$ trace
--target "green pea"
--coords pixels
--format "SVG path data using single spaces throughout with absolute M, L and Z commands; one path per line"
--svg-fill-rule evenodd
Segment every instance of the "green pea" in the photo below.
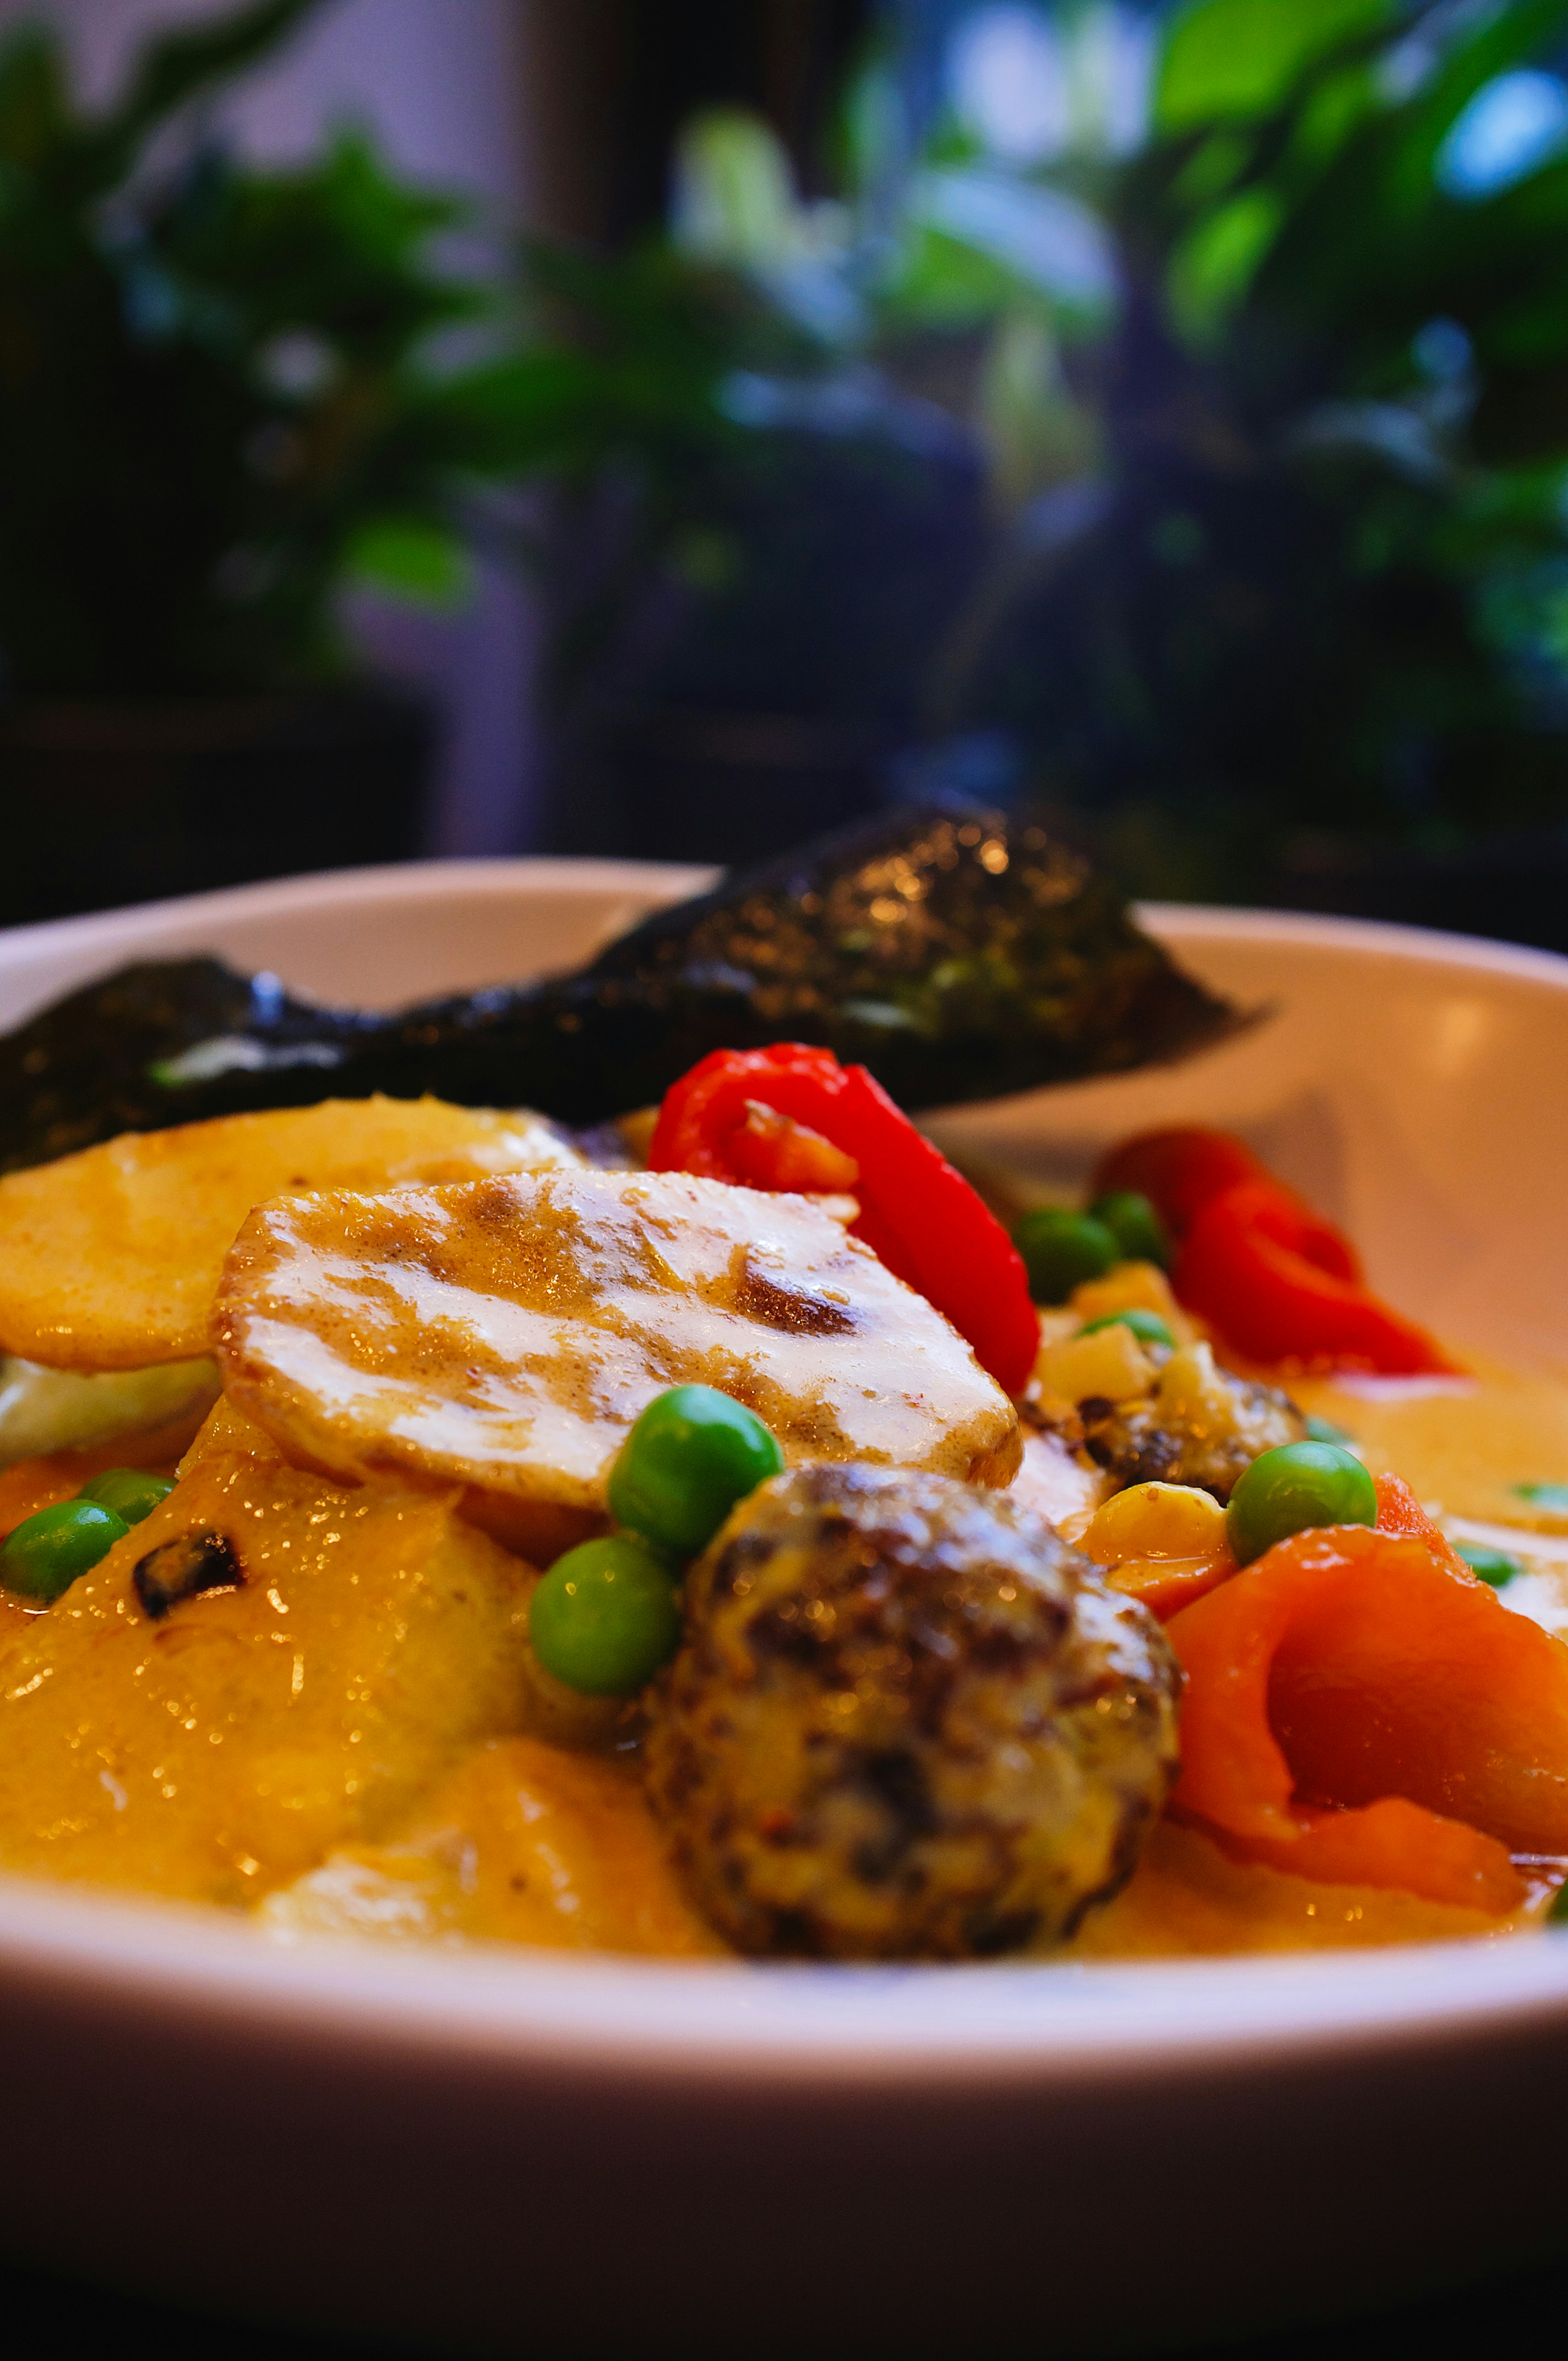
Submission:
M 1234 1486 L 1227 1513 L 1227 1532 L 1237 1563 L 1246 1565 L 1288 1535 L 1309 1529 L 1339 1524 L 1376 1525 L 1378 1503 L 1372 1477 L 1359 1458 L 1338 1445 L 1305 1440 L 1267 1450 L 1252 1462 Z
M 1523 1560 L 1510 1553 L 1489 1545 L 1461 1543 L 1455 1545 L 1458 1554 L 1481 1580 L 1495 1587 L 1501 1587 L 1525 1571 Z
M 785 1466 L 776 1437 L 751 1411 L 721 1390 L 696 1384 L 676 1387 L 656 1397 L 641 1412 L 620 1448 L 609 1482 L 609 1504 L 617 1521 L 678 1558 L 701 1552 L 737 1502 Z
M 1088 1208 L 1090 1216 L 1102 1224 L 1116 1240 L 1122 1258 L 1151 1261 L 1165 1269 L 1172 1260 L 1169 1235 L 1153 1202 L 1140 1191 L 1112 1191 L 1095 1200 Z
M 1532 1505 L 1552 1514 L 1568 1514 L 1568 1484 L 1558 1482 L 1532 1482 L 1515 1485 L 1514 1491 Z
M 77 1578 L 90 1570 L 130 1528 L 124 1519 L 105 1505 L 77 1499 L 39 1510 L 15 1529 L 0 1549 L 0 1584 L 13 1591 L 47 1604 L 58 1598 Z
M 125 1467 L 104 1471 L 82 1487 L 77 1498 L 107 1507 L 128 1525 L 141 1522 L 173 1489 L 172 1482 L 139 1469 Z
M 1353 1441 L 1350 1433 L 1332 1422 L 1315 1414 L 1308 1414 L 1304 1421 L 1308 1439 L 1315 1442 L 1347 1446 Z
M 1031 1296 L 1036 1302 L 1054 1305 L 1063 1303 L 1078 1285 L 1103 1276 L 1124 1255 L 1113 1234 L 1095 1217 L 1059 1208 L 1042 1208 L 1026 1214 L 1014 1230 L 1014 1241 L 1026 1267 Z
M 1105 1314 L 1085 1323 L 1079 1333 L 1087 1335 L 1118 1323 L 1126 1326 L 1140 1342 L 1175 1349 L 1175 1336 L 1168 1324 L 1157 1314 L 1141 1308 L 1133 1307 Z
M 1558 1889 L 1546 1914 L 1548 1922 L 1560 1925 L 1568 1923 L 1568 1883 Z
M 681 1615 L 668 1563 L 636 1535 L 621 1534 L 585 1542 L 555 1561 L 535 1587 L 530 1609 L 530 1636 L 540 1664 L 565 1686 L 589 1695 L 628 1695 L 641 1687 L 675 1651 L 681 1634 Z

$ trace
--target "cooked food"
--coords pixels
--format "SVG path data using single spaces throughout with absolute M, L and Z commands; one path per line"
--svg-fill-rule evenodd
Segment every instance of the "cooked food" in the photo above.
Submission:
M 533 1717 L 525 1625 L 532 1571 L 455 1514 L 455 1496 L 379 1486 L 351 1492 L 286 1465 L 267 1437 L 220 1408 L 173 1490 L 49 1608 L 10 1631 L 0 1661 L 0 1865 L 235 1905 L 317 1864 L 332 1847 L 381 1834 L 471 1741 L 527 1727 Z
M 190 1439 L 217 1395 L 216 1367 L 205 1353 L 201 1357 L 134 1370 L 90 1373 L 0 1356 L 0 1466 L 61 1450 L 86 1449 L 115 1437 L 125 1437 L 172 1426 L 183 1430 L 174 1448 Z
M 1223 1503 L 1235 1484 L 1259 1453 L 1306 1438 L 1306 1422 L 1288 1396 L 1277 1388 L 1221 1369 L 1208 1343 L 1197 1343 L 1171 1355 L 1148 1390 L 1113 1402 L 1101 1394 L 1080 1400 L 1078 1407 L 1089 1454 L 1124 1485 L 1158 1480 L 1201 1487 Z
M 1334 1523 L 1296 1532 L 1172 1620 L 1169 1637 L 1189 1674 L 1179 1804 L 1243 1856 L 1342 1882 L 1397 1885 L 1435 1902 L 1507 1913 L 1527 1900 L 1527 1873 L 1511 1859 L 1568 1856 L 1568 1649 L 1503 1603 L 1458 1557 L 1397 1477 L 1380 1481 L 1378 1527 Z
M 72 993 L 0 1041 L 0 1170 L 39 1162 L 117 1135 L 249 1109 L 386 1093 L 488 1105 L 525 1101 L 563 1120 L 591 1125 L 652 1103 L 706 1052 L 803 1038 L 868 1066 L 905 1109 L 950 1104 L 1187 1055 L 1233 1032 L 1245 1019 L 1186 973 L 1134 922 L 1121 895 L 1079 855 L 1033 823 L 932 810 L 905 813 L 728 880 L 716 893 L 650 917 L 575 975 L 427 1003 L 390 1016 L 326 1009 L 289 998 L 273 976 L 242 977 L 211 958 L 137 965 Z
M 634 1420 L 658 1392 L 686 1382 L 717 1387 L 756 1411 L 793 1463 L 806 1457 L 911 1466 L 1003 1485 L 1016 1469 L 1021 1444 L 1015 1410 L 944 1321 L 811 1202 L 670 1174 L 583 1172 L 514 1176 L 450 1188 L 280 1200 L 251 1215 L 227 1260 L 214 1331 L 227 1393 L 301 1462 L 355 1482 L 392 1478 L 466 1486 L 472 1512 L 540 1558 L 606 1526 L 609 1470 Z
M 971 1958 L 1069 1935 L 1089 1907 L 1124 1883 L 1176 1773 L 1178 1674 L 1159 1627 L 1036 1517 L 1002 1497 L 938 1478 L 818 1465 L 773 1478 L 738 1509 L 687 1577 L 687 1642 L 656 1692 L 647 1752 L 650 1795 L 708 1917 L 743 1951 L 828 1956 Z
M 374 1097 L 117 1139 L 0 1185 L 0 1340 L 28 1348 L 0 1383 L 0 1865 L 248 1908 L 281 1940 L 329 1931 L 690 1953 L 960 1959 L 1075 1947 L 1082 1956 L 1489 1935 L 1541 1923 L 1568 1850 L 1568 1420 L 1562 1386 L 1470 1373 L 1365 1284 L 1350 1241 L 1224 1135 L 1167 1132 L 1117 1151 L 1077 1209 L 993 1174 L 989 1207 L 861 1065 L 778 1040 L 711 1053 L 583 1159 L 533 1118 Z M 917 859 L 895 834 L 803 901 L 719 898 L 526 1008 L 583 1009 L 584 1093 L 712 1015 L 720 984 L 683 963 L 745 939 L 760 1027 L 767 942 L 786 1015 L 830 980 L 836 1041 L 901 1028 L 916 1072 L 1068 1037 L 1111 1064 L 1114 964 L 1058 971 L 1093 890 L 1022 834 L 972 842 L 927 824 Z M 412 1060 L 412 1032 L 272 1005 L 251 1034 L 189 1031 L 156 1088 L 310 1089 L 378 1043 Z M 430 1019 L 424 1041 L 453 1088 L 506 1049 L 516 1089 L 525 1001 L 508 993 Z M 33 1042 L 44 1127 L 86 1118 L 53 1051 L 73 1037 L 58 1011 Z M 979 978 L 941 931 L 961 909 L 987 960 Z M 140 985 L 107 998 L 152 1055 Z M 874 884 L 880 932 L 847 938 Z M 1062 989 L 1015 1026 L 1017 993 Z M 1439 1518 L 1389 1471 L 1401 1457 Z M 1152 1041 L 1150 1002 L 1123 1047 Z
M 269 1933 L 288 1942 L 313 1934 L 359 1934 L 383 1940 L 481 1939 L 672 1956 L 716 1954 L 727 1949 L 673 1876 L 663 1835 L 649 1806 L 636 1757 L 570 1752 L 536 1736 L 492 1740 L 469 1752 L 385 1841 L 334 1849 L 321 1865 L 265 1898 L 258 1914 Z
M 402 1182 L 456 1180 L 482 1174 L 576 1166 L 581 1159 L 538 1117 L 448 1105 L 432 1097 L 400 1101 L 376 1097 L 126 1136 L 43 1168 L 0 1177 L 0 1350 L 36 1363 L 79 1371 L 132 1371 L 205 1355 L 214 1295 L 225 1256 L 250 1208 L 284 1191 L 395 1187 Z
M 762 1050 L 714 1052 L 667 1092 L 647 1151 L 648 1169 L 681 1170 L 769 1191 L 853 1191 L 853 1227 L 889 1268 L 925 1296 L 968 1338 L 982 1366 L 1011 1393 L 1024 1388 L 1038 1346 L 1038 1331 L 1019 1253 L 998 1221 L 930 1140 L 923 1137 L 864 1065 L 845 1068 L 830 1052 L 796 1043 Z
M 1290 1396 L 1279 1388 L 1223 1367 L 1179 1305 L 1161 1270 L 1149 1262 L 1127 1261 L 1075 1287 L 1069 1308 L 1043 1315 L 1041 1346 L 1025 1399 L 1026 1413 L 1038 1426 L 1062 1433 L 1121 1486 L 1165 1483 L 1201 1487 L 1223 1503 L 1258 1454 L 1305 1439 L 1308 1423 Z
M 1099 1167 L 1100 1204 L 1140 1191 L 1177 1246 L 1176 1284 L 1182 1300 L 1242 1352 L 1254 1359 L 1304 1368 L 1357 1367 L 1387 1375 L 1458 1374 L 1457 1367 L 1426 1331 L 1383 1301 L 1368 1288 L 1354 1245 L 1234 1137 L 1198 1127 L 1179 1127 L 1140 1136 L 1118 1148 Z

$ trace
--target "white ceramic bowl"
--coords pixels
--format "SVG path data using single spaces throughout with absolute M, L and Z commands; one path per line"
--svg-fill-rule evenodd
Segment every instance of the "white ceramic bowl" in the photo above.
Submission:
M 596 1962 L 549 1953 L 271 1947 L 240 1922 L 13 1881 L 0 1883 L 0 2221 L 14 2249 L 186 2300 L 389 2333 L 543 2351 L 938 2353 L 1026 2340 L 1031 2350 L 1118 2349 L 1310 2316 L 1547 2251 L 1568 2221 L 1568 1938 L 1216 1963 L 869 1970 Z M 1234 1126 L 1354 1232 L 1378 1284 L 1456 1339 L 1541 1365 L 1568 1365 L 1568 961 L 1479 942 L 1333 921 L 1165 907 L 1147 914 L 1153 928 L 1220 988 L 1279 1006 L 1273 1025 L 1189 1067 L 1014 1100 L 947 1117 L 942 1135 L 1075 1180 L 1101 1145 L 1135 1126 L 1179 1116 Z M 73 982 L 134 957 L 210 947 L 313 992 L 378 1004 L 572 962 L 652 903 L 690 890 L 697 873 L 623 864 L 520 862 L 392 869 L 275 884 L 0 936 L 0 1023 L 11 1023 Z

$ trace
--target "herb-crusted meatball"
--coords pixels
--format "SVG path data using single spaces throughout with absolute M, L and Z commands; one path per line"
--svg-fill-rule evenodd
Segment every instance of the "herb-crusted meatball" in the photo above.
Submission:
M 687 1641 L 657 1690 L 647 1751 L 649 1789 L 695 1894 L 717 1927 L 745 1952 L 849 1957 L 972 1957 L 1069 1935 L 1088 1907 L 1124 1883 L 1174 1778 L 1179 1671 L 1160 1629 L 1031 1511 L 995 1492 L 916 1472 L 817 1464 L 773 1478 L 739 1507 L 687 1578 Z
M 1305 1438 L 1306 1423 L 1295 1403 L 1280 1389 L 1217 1367 L 1207 1344 L 1186 1347 L 1168 1359 L 1153 1393 L 1115 1403 L 1090 1400 L 1079 1404 L 1087 1451 L 1124 1487 L 1146 1481 L 1167 1481 L 1203 1488 L 1223 1504 L 1245 1470 L 1263 1451 Z

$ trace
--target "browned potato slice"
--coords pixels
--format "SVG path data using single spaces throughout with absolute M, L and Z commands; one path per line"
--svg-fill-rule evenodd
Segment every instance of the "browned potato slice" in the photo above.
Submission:
M 238 1905 L 309 1869 L 334 1848 L 379 1839 L 475 1741 L 528 1727 L 533 1719 L 525 1625 L 533 1572 L 454 1514 L 455 1493 L 340 1488 L 282 1464 L 273 1444 L 220 1404 L 185 1463 L 176 1489 L 49 1610 L 6 1631 L 0 1651 L 0 1867 Z
M 258 1208 L 226 1262 L 214 1327 L 228 1392 L 300 1462 L 345 1477 L 459 1482 L 472 1488 L 467 1510 L 538 1560 L 605 1524 L 609 1468 L 627 1430 L 652 1397 L 678 1382 L 710 1383 L 747 1403 L 777 1434 L 788 1459 L 866 1460 L 1005 1485 L 1019 1464 L 1017 1415 L 949 1324 L 813 1202 L 678 1175 L 587 1171 L 532 1174 L 374 1198 L 334 1192 Z
M 458 1107 L 430 1097 L 406 1102 L 377 1097 L 218 1119 L 144 1135 L 129 1134 L 55 1162 L 0 1178 L 0 1351 L 56 1367 L 115 1371 L 191 1358 L 206 1352 L 210 1308 L 225 1254 L 251 1208 L 285 1191 L 333 1187 L 367 1190 L 547 1167 L 576 1167 L 581 1160 L 538 1117 Z

